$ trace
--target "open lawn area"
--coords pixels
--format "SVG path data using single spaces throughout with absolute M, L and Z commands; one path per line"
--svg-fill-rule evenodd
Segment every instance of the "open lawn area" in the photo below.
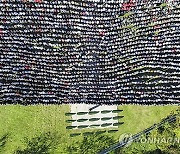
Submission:
M 87 129 L 83 130 L 77 130 L 69 131 L 71 130 L 66 130 L 66 126 L 69 125 L 66 121 L 68 118 L 64 113 L 70 112 L 70 105 L 36 105 L 32 106 L 10 105 L 2 105 L 0 108 L 0 136 L 5 135 L 3 134 L 8 134 L 9 136 L 7 143 L 4 149 L 3 154 L 9 154 L 13 153 L 16 149 L 25 147 L 24 138 L 31 138 L 39 134 L 46 132 L 56 132 L 60 137 L 60 141 L 59 145 L 57 149 L 57 153 L 65 153 L 64 148 L 68 145 L 74 142 L 74 141 L 82 139 L 82 135 L 77 137 L 70 137 L 70 133 L 75 132 L 83 132 L 88 130 Z M 119 131 L 111 134 L 118 140 L 121 134 L 126 133 L 133 133 L 131 134 L 137 133 L 142 130 L 160 121 L 178 108 L 179 107 L 174 105 L 164 106 L 150 106 L 128 105 L 122 105 L 117 107 L 124 110 L 119 115 L 125 116 L 120 120 L 125 123 L 118 128 Z M 87 131 L 93 131 L 92 129 Z

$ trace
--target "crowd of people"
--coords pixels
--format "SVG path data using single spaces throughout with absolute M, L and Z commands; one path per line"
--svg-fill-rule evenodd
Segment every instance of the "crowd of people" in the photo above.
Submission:
M 84 1 L 76 0 L 66 1 L 54 0 L 50 1 L 46 0 L 2 0 L 0 3 L 0 58 L 0 85 L 1 93 L 0 102 L 5 103 L 19 103 L 23 104 L 40 103 L 86 103 L 115 104 L 124 103 L 157 104 L 178 103 L 180 100 L 180 68 L 179 64 L 180 54 L 180 36 L 179 34 L 180 4 L 179 0 L 132 0 L 128 1 L 122 0 L 90 0 Z

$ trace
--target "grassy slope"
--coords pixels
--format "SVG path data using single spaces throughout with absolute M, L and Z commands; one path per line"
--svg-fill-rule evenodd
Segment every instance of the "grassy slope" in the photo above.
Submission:
M 0 136 L 6 133 L 10 133 L 10 138 L 7 144 L 6 151 L 5 153 L 10 154 L 14 150 L 19 147 L 23 147 L 22 141 L 24 137 L 32 137 L 41 132 L 45 132 L 50 131 L 54 132 L 56 131 L 60 134 L 62 134 L 61 145 L 58 149 L 58 154 L 62 150 L 65 145 L 70 143 L 77 139 L 81 139 L 83 137 L 76 137 L 72 139 L 68 136 L 70 131 L 65 129 L 66 125 L 65 120 L 66 118 L 64 113 L 69 111 L 69 105 L 62 105 L 60 106 L 56 105 L 44 106 L 40 105 L 34 106 L 6 105 L 8 106 L 0 106 Z M 149 106 L 127 105 L 123 105 L 118 108 L 125 110 L 119 115 L 125 115 L 124 119 L 121 120 L 126 123 L 119 127 L 119 132 L 113 134 L 118 139 L 122 133 L 136 133 L 146 128 L 159 121 L 163 118 L 167 116 L 171 111 L 177 109 L 177 106 Z
M 120 115 L 124 115 L 124 118 L 121 120 L 125 122 L 124 125 L 120 126 L 119 131 L 120 134 L 125 133 L 131 133 L 133 134 L 141 131 L 144 129 L 149 127 L 155 123 L 161 122 L 160 121 L 171 113 L 171 111 L 177 110 L 178 106 L 173 105 L 163 106 L 147 106 L 129 105 L 123 105 L 118 107 L 120 108 L 118 109 L 122 109 L 124 110 L 122 114 Z

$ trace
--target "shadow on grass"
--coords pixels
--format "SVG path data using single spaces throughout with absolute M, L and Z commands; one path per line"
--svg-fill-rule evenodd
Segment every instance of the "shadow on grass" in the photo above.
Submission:
M 8 140 L 9 136 L 9 134 L 4 134 L 0 139 L 0 153 L 3 152 L 5 146 Z
M 33 137 L 35 138 L 29 139 L 25 138 L 25 143 L 26 145 L 25 149 L 17 149 L 15 152 L 15 154 L 47 154 L 51 153 L 55 151 L 57 146 L 59 143 L 60 136 L 55 133 L 46 132 L 48 133 L 44 133 L 39 136 Z
M 73 142 L 71 145 L 67 146 L 66 151 L 65 153 L 70 154 L 96 154 L 104 149 L 105 149 L 115 143 L 117 143 L 116 142 L 113 137 L 109 136 L 106 134 L 96 133 L 98 132 L 89 132 L 89 134 L 82 134 L 84 135 L 83 140 Z M 115 151 L 109 153 L 112 154 L 117 154 L 117 153 L 116 149 Z M 103 131 L 101 132 L 103 133 Z

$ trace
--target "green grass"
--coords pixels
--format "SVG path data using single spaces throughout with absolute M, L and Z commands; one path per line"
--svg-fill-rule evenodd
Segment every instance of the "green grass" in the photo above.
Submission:
M 157 123 L 161 121 L 161 119 L 165 118 L 167 116 L 173 111 L 177 110 L 178 108 L 179 107 L 174 105 L 160 106 L 147 106 L 129 105 L 123 105 L 118 107 L 120 108 L 118 109 L 123 109 L 123 112 L 119 114 L 124 116 L 123 118 L 118 121 L 120 122 L 124 122 L 124 124 L 119 127 L 119 131 L 117 134 L 117 136 L 119 136 L 124 133 L 130 133 L 134 134 L 140 132 L 140 131 L 149 127 L 155 123 Z
M 34 136 L 41 133 L 50 131 L 55 132 L 59 132 L 57 133 L 62 134 L 62 140 L 64 140 L 63 144 L 67 144 L 66 140 L 69 136 L 66 132 L 66 126 L 69 124 L 65 122 L 67 119 L 64 113 L 69 111 L 69 107 L 68 105 L 58 106 L 54 105 L 46 106 L 41 105 L 31 106 L 11 105 L 8 105 L 6 106 L 0 106 L 0 136 L 1 136 L 6 133 L 10 133 L 10 138 L 5 150 L 7 151 L 3 154 L 9 154 L 13 153 L 13 151 L 19 147 L 24 147 L 23 143 L 24 137 L 32 138 Z
M 84 136 L 82 135 L 75 137 L 70 137 L 70 133 L 83 133 L 92 131 L 95 129 L 87 129 L 87 128 L 79 130 L 68 130 L 65 128 L 71 124 L 66 122 L 66 120 L 71 120 L 71 116 L 67 116 L 64 114 L 70 112 L 70 107 L 67 105 L 45 105 L 47 106 L 39 105 L 30 106 L 12 105 L 2 105 L 0 108 L 0 137 L 7 133 L 11 136 L 10 137 L 5 148 L 5 152 L 2 154 L 10 154 L 19 147 L 22 148 L 26 145 L 23 144 L 24 137 L 31 138 L 41 133 L 50 131 L 52 132 L 56 132 L 62 136 L 61 139 L 60 146 L 58 146 L 57 153 L 64 153 L 63 151 L 66 146 L 77 140 L 81 140 Z M 109 134 L 118 139 L 122 133 L 130 133 L 134 134 L 158 122 L 163 118 L 170 114 L 174 109 L 175 111 L 179 106 L 149 106 L 127 105 L 123 105 L 118 107 L 119 110 L 123 109 L 123 111 L 119 113 L 119 116 L 125 116 L 118 121 L 125 123 L 119 126 L 119 131 Z M 99 131 L 107 130 L 107 128 L 99 129 Z

